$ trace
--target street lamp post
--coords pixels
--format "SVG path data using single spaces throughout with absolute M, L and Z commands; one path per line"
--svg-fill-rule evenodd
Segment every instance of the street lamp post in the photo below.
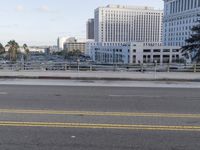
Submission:
M 115 57 L 115 48 L 113 51 L 113 71 L 117 70 L 116 69 L 115 66 L 116 68 L 115 63 L 116 63 L 115 60 L 116 62 Z
M 92 61 L 88 61 L 90 62 L 90 71 L 92 71 Z
M 80 59 L 78 57 L 77 62 L 77 67 L 78 73 L 80 70 L 80 66 L 79 65 Z
M 155 65 L 154 76 L 155 80 L 157 77 L 157 60 L 154 61 Z

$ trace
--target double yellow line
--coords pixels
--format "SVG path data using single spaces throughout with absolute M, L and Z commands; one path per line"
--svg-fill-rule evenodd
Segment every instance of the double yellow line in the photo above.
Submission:
M 50 122 L 24 122 L 4 121 L 0 121 L 0 126 L 19 127 L 42 127 L 63 128 L 77 128 L 98 129 L 120 129 L 129 130 L 153 130 L 174 131 L 196 131 L 200 132 L 200 126 L 171 126 L 151 125 L 140 125 L 120 124 L 100 124 L 80 123 L 70 123 Z M 160 113 L 144 113 L 124 112 L 103 112 L 83 111 L 67 111 L 47 110 L 35 110 L 15 109 L 0 109 L 0 114 L 2 113 L 15 114 L 30 114 L 51 115 L 70 115 L 91 116 L 106 116 L 127 117 L 151 117 L 172 118 L 193 118 L 200 119 L 200 114 L 180 114 Z
M 0 109 L 0 113 L 18 114 L 29 114 L 54 115 L 72 115 L 89 116 L 110 116 L 127 117 L 155 117 L 172 118 L 199 118 L 200 120 L 200 114 L 183 114 L 165 113 L 144 113 L 126 112 L 102 112 L 84 111 L 66 111 L 48 110 L 33 110 L 15 109 Z
M 200 132 L 200 126 L 167 126 L 149 125 L 133 125 L 115 124 L 95 124 L 77 123 L 56 123 L 38 122 L 6 122 L 0 121 L 0 126 L 20 127 L 39 127 L 58 128 L 75 128 L 94 129 L 111 129 L 130 130 L 151 130 L 170 131 L 196 131 Z

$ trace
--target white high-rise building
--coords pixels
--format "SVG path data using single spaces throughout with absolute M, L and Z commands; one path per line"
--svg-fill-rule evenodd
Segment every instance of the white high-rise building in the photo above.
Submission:
M 161 10 L 155 10 L 154 8 L 148 7 L 123 6 L 119 5 L 109 5 L 105 7 L 100 7 L 95 10 L 95 25 L 94 29 L 95 35 L 95 41 L 98 42 L 147 42 L 158 43 L 162 41 L 162 31 L 163 11 Z
M 191 33 L 191 28 L 197 23 L 198 15 L 199 13 L 200 15 L 200 0 L 164 0 L 164 11 L 163 38 L 163 44 L 167 46 L 182 46 L 186 44 L 185 41 L 185 40 L 189 38 L 192 32 Z
M 59 50 L 63 50 L 64 48 L 64 43 L 67 41 L 68 37 L 59 37 L 57 40 L 57 46 Z

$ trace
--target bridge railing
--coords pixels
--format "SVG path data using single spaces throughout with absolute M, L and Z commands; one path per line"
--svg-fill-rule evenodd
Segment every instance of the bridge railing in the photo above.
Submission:
M 47 71 L 65 71 L 69 70 L 80 71 L 118 71 L 139 72 L 150 72 L 154 71 L 161 72 L 200 72 L 200 64 L 178 64 L 174 63 L 168 64 L 151 63 L 145 64 L 93 64 L 89 62 L 22 62 L 7 62 L 1 63 L 0 61 L 0 70 L 21 71 L 21 70 L 28 71 L 40 71 L 38 70 Z

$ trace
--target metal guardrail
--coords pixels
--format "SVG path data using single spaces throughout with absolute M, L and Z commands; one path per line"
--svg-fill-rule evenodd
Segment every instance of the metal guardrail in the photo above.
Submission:
M 132 65 L 118 64 L 109 65 L 103 64 L 105 65 L 99 64 L 93 64 L 89 62 L 62 62 L 23 62 L 25 63 L 19 62 L 14 62 L 16 63 L 11 62 L 7 62 L 5 63 L 0 63 L 0 70 L 11 70 L 15 71 L 26 70 L 41 70 L 46 71 L 44 70 L 59 71 L 73 70 L 84 71 L 127 71 L 132 72 L 130 71 L 141 72 L 149 71 L 166 72 L 200 72 L 200 64 L 157 64 L 153 63 L 149 64 L 130 64 Z

